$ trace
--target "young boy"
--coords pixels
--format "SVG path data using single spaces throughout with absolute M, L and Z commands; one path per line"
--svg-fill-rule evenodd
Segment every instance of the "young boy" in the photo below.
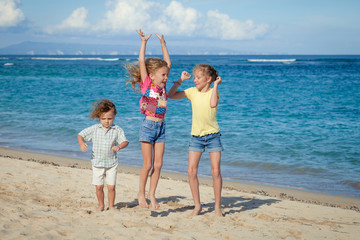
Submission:
M 126 138 L 122 129 L 118 126 L 113 124 L 116 114 L 116 106 L 109 100 L 103 99 L 93 104 L 94 109 L 90 116 L 91 119 L 98 118 L 101 124 L 96 124 L 81 131 L 77 136 L 80 148 L 83 152 L 86 152 L 88 146 L 86 142 L 93 142 L 91 162 L 92 162 L 93 177 L 92 184 L 96 186 L 96 194 L 99 205 L 97 209 L 99 211 L 104 211 L 105 208 L 104 203 L 104 177 L 106 177 L 106 181 L 108 192 L 109 210 L 114 210 L 115 192 L 118 161 L 116 152 L 128 146 L 129 143 Z

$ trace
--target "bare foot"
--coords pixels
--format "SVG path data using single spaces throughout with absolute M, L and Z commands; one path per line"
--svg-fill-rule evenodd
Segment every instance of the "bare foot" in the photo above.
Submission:
M 110 207 L 109 206 L 108 211 L 116 211 L 118 210 L 114 207 Z
M 94 210 L 98 212 L 104 211 L 104 206 L 99 206 Z
M 195 206 L 195 207 L 191 215 L 189 216 L 195 216 L 199 215 L 202 210 L 201 204 L 200 206 Z
M 215 208 L 215 215 L 218 217 L 224 217 L 224 216 L 222 212 L 221 208 Z
M 156 210 L 160 208 L 160 205 L 157 201 L 155 197 L 156 196 L 152 196 L 148 195 L 148 199 L 149 198 L 151 202 L 151 206 Z
M 138 204 L 143 208 L 147 208 L 149 207 L 146 200 L 144 195 L 138 194 Z

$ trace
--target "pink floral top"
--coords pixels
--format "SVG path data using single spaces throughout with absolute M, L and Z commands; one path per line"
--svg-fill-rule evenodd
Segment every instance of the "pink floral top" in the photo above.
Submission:
M 165 116 L 166 111 L 167 107 L 167 102 L 166 83 L 164 88 L 161 88 L 154 84 L 152 82 L 148 75 L 146 78 L 143 83 L 141 80 L 140 84 L 142 95 L 143 95 L 140 100 L 140 107 L 141 113 L 147 115 L 145 116 L 150 116 L 160 118 L 164 118 Z

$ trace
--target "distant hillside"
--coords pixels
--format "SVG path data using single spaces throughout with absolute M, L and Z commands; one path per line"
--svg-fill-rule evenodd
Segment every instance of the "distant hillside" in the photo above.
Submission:
M 53 43 L 33 42 L 28 41 L 20 43 L 8 46 L 9 47 L 0 48 L 0 54 L 23 55 L 29 54 L 32 55 L 97 55 L 120 54 L 134 54 L 137 50 L 136 46 L 114 45 L 101 45 L 79 44 Z
M 137 54 L 139 50 L 139 42 L 134 42 L 134 44 L 120 45 L 122 44 L 117 45 L 87 44 L 75 44 L 59 43 L 37 42 L 26 41 L 21 43 L 8 46 L 0 49 L 0 55 L 130 55 Z M 216 47 L 210 47 L 191 45 L 187 45 L 179 43 L 168 46 L 170 54 L 200 54 L 198 55 L 207 54 L 217 54 L 222 53 L 235 54 L 233 52 Z M 159 44 L 152 44 L 147 46 L 147 54 L 154 54 L 158 55 L 161 54 L 161 49 Z

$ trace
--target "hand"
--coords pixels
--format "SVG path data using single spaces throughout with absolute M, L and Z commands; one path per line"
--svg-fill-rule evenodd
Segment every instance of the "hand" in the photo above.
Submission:
M 222 83 L 222 80 L 220 76 L 218 76 L 214 82 L 214 86 L 215 84 L 218 85 Z
M 81 143 L 80 146 L 80 148 L 82 152 L 86 152 L 87 150 L 88 145 L 85 143 Z
M 140 29 L 135 31 L 139 34 L 142 41 L 146 41 L 150 38 L 152 34 L 151 34 L 147 36 L 140 30 L 142 29 Z
M 162 33 L 160 37 L 160 35 L 156 33 L 156 35 L 159 39 L 162 44 L 166 44 L 163 34 Z
M 113 146 L 112 149 L 113 151 L 118 152 L 121 148 L 118 146 Z
M 191 75 L 186 71 L 183 71 L 181 75 L 181 80 L 184 81 L 190 79 Z

